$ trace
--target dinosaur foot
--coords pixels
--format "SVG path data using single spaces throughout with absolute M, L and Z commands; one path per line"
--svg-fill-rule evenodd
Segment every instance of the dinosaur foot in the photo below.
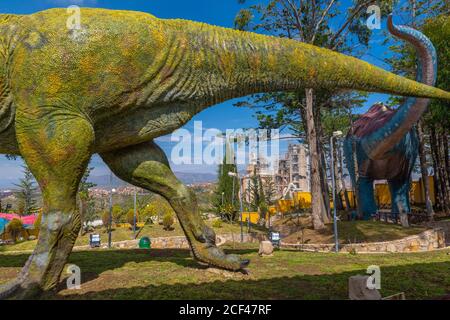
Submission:
M 227 270 L 234 271 L 241 271 L 249 265 L 250 261 L 247 259 L 241 259 L 238 255 L 232 254 L 225 254 L 221 248 L 215 247 L 210 247 L 203 251 L 200 256 L 194 253 L 198 260 L 208 264 L 215 267 L 220 268 Z
M 201 237 L 201 241 L 195 240 L 191 242 L 191 246 L 194 257 L 200 262 L 207 264 L 210 266 L 227 270 L 234 271 L 241 271 L 249 265 L 250 261 L 247 259 L 241 259 L 239 255 L 231 254 L 225 254 L 223 250 L 217 247 L 215 243 L 215 239 L 209 236 L 204 236 L 206 237 Z
M 0 300 L 10 299 L 13 298 L 20 288 L 21 284 L 19 281 L 15 280 L 12 281 L 4 285 L 0 286 Z
M 18 278 L 0 287 L 0 300 L 4 300 L 8 299 L 15 300 L 25 300 L 38 298 L 42 291 L 37 283 L 29 283 L 22 279 Z
M 203 248 L 197 248 L 193 249 L 195 258 L 199 261 L 207 264 L 214 267 L 232 271 L 241 271 L 249 265 L 250 261 L 247 259 L 241 259 L 238 255 L 232 254 L 225 254 L 221 248 L 215 247 Z

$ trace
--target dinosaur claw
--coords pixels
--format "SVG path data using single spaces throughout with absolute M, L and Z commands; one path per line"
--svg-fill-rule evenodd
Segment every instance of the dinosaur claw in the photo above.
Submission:
M 247 259 L 241 259 L 238 255 L 232 254 L 225 254 L 222 249 L 215 246 L 196 246 L 194 245 L 193 249 L 194 257 L 201 262 L 203 262 L 215 267 L 231 271 L 237 272 L 242 270 L 249 265 L 250 261 Z

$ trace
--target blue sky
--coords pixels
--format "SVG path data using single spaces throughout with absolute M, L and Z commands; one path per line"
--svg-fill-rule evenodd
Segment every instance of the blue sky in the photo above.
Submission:
M 205 22 L 211 24 L 232 28 L 235 15 L 242 7 L 237 0 L 137 0 L 130 1 L 120 0 L 46 0 L 34 1 L 12 0 L 0 0 L 0 13 L 28 14 L 53 7 L 66 7 L 73 4 L 88 7 L 99 7 L 104 8 L 134 10 L 147 12 L 161 18 L 181 18 Z M 221 130 L 240 128 L 249 128 L 257 126 L 257 122 L 253 116 L 253 110 L 233 107 L 233 102 L 229 101 L 220 105 L 210 108 L 198 115 L 184 127 L 189 130 L 193 130 L 193 121 L 202 121 L 204 129 L 209 128 L 217 128 Z M 373 38 L 373 47 L 363 59 L 369 62 L 384 68 L 389 67 L 381 61 L 390 53 L 386 48 L 377 44 L 384 39 L 383 31 L 375 31 Z M 21 176 L 20 160 L 16 161 L 9 161 L 0 157 L 0 187 L 7 185 Z M 215 172 L 217 167 L 202 165 L 198 166 L 188 165 L 173 166 L 174 171 L 193 172 Z M 92 162 L 95 169 L 92 175 L 103 175 L 109 172 L 106 167 L 98 156 L 94 156 Z M 379 94 L 372 94 L 364 109 L 376 102 L 386 100 L 388 96 Z M 169 155 L 174 144 L 166 138 L 161 138 L 158 142 Z M 247 4 L 261 2 L 256 0 L 248 0 Z M 287 141 L 281 145 L 281 149 L 286 148 Z M 349 0 L 345 0 L 341 3 L 348 3 Z

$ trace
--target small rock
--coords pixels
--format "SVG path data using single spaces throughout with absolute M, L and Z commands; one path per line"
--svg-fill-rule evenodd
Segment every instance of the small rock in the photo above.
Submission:
M 262 256 L 272 256 L 273 254 L 274 248 L 271 242 L 269 241 L 262 241 L 260 242 L 259 255 Z

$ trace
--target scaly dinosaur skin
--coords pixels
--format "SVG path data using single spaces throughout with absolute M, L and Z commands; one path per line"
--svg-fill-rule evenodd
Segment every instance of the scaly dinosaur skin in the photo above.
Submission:
M 373 105 L 367 113 L 354 123 L 353 127 L 348 133 L 344 146 L 349 169 L 353 184 L 357 190 L 358 204 L 366 221 L 377 212 L 377 206 L 375 201 L 373 184 L 374 180 L 387 179 L 390 187 L 393 217 L 398 217 L 399 213 L 403 225 L 408 226 L 406 215 L 411 212 L 409 195 L 411 175 L 418 156 L 419 140 L 414 126 L 428 107 L 430 99 L 423 99 L 409 98 L 395 111 L 380 104 Z M 396 36 L 409 42 L 415 47 L 419 58 L 418 70 L 416 80 L 428 85 L 435 85 L 437 76 L 437 58 L 436 51 L 430 40 L 421 33 L 413 29 L 403 26 L 394 26 L 390 17 L 388 21 L 389 31 Z M 355 148 L 358 167 L 358 178 L 355 173 L 353 153 Z
M 393 218 L 397 218 L 400 213 L 407 214 L 411 212 L 409 195 L 411 174 L 418 156 L 418 147 L 419 141 L 415 130 L 411 129 L 395 147 L 391 148 L 387 154 L 381 159 L 370 159 L 361 147 L 361 141 L 367 132 L 373 132 L 371 126 L 376 125 L 385 125 L 392 117 L 396 112 L 383 104 L 375 104 L 363 115 L 353 125 L 353 132 L 350 130 L 344 143 L 345 154 L 353 184 L 357 189 L 358 203 L 364 220 L 370 220 L 376 213 L 378 209 L 374 197 L 374 180 L 388 180 L 392 201 L 391 211 Z M 358 178 L 355 176 L 352 143 L 354 139 L 357 152 L 358 166 Z
M 450 93 L 396 76 L 357 59 L 295 41 L 236 31 L 183 20 L 160 20 L 146 13 L 97 9 L 81 9 L 82 31 L 66 29 L 68 14 L 63 9 L 53 9 L 26 16 L 0 15 L 0 152 L 21 155 L 35 176 L 43 192 L 44 212 L 38 245 L 16 281 L 4 288 L 0 298 L 12 295 L 20 297 L 29 296 L 55 287 L 80 229 L 80 220 L 75 204 L 77 187 L 92 154 L 99 153 L 112 170 L 125 181 L 160 194 L 168 200 L 176 212 L 197 260 L 229 270 L 239 270 L 249 263 L 233 255 L 225 255 L 214 243 L 214 232 L 206 226 L 199 216 L 195 196 L 175 178 L 162 151 L 153 142 L 154 138 L 167 134 L 182 126 L 203 109 L 223 101 L 253 93 L 326 87 L 395 93 L 401 95 L 440 98 L 450 100 Z

